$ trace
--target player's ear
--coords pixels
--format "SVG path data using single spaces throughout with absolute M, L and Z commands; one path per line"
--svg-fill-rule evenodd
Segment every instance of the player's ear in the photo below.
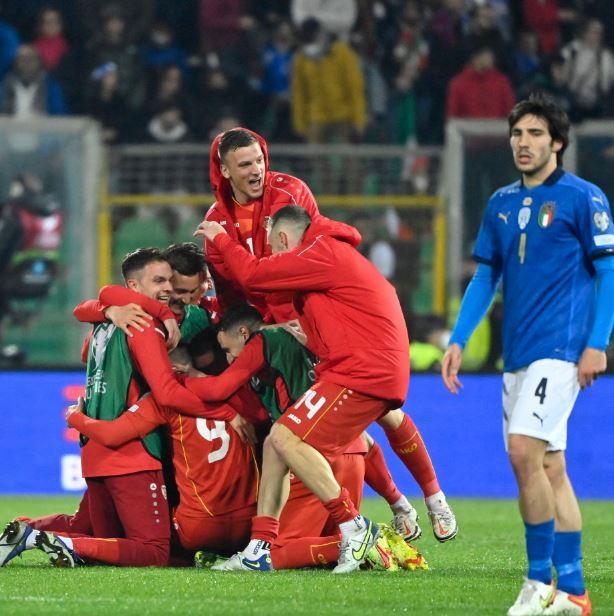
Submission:
M 249 329 L 245 326 L 240 326 L 239 331 L 239 333 L 244 340 L 246 340 L 249 338 L 250 334 L 250 333 Z
M 562 141 L 554 140 L 553 139 L 552 146 L 552 151 L 556 153 L 557 153 L 562 149 L 563 145 Z
M 225 164 L 221 163 L 220 166 L 220 170 L 222 174 L 223 177 L 227 179 L 230 179 L 230 174 L 228 169 Z
M 137 280 L 133 278 L 130 278 L 126 280 L 126 286 L 131 289 L 133 290 L 137 290 L 138 292 L 138 280 Z
M 279 234 L 280 243 L 282 244 L 285 249 L 289 249 L 289 239 L 288 234 L 284 231 L 280 231 Z

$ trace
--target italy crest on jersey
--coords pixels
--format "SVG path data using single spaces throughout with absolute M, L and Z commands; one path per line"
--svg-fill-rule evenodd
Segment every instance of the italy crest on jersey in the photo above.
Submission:
M 555 202 L 551 201 L 543 203 L 539 211 L 538 218 L 538 222 L 541 228 L 547 228 L 551 224 L 554 217 L 555 207 Z

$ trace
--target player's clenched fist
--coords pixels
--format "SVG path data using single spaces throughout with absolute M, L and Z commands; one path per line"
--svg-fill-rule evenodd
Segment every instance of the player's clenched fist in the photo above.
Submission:
M 206 221 L 201 222 L 193 235 L 196 236 L 205 236 L 208 240 L 213 241 L 216 236 L 220 233 L 226 233 L 225 229 L 218 223 L 213 221 L 208 221 L 204 220 Z

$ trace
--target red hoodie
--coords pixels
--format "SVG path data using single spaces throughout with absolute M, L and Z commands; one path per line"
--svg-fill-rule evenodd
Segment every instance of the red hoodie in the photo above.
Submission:
M 312 218 L 318 214 L 318 208 L 313 195 L 307 185 L 301 180 L 290 175 L 269 170 L 269 161 L 267 144 L 263 137 L 249 130 L 258 139 L 264 156 L 265 164 L 265 177 L 262 197 L 256 202 L 253 217 L 252 238 L 253 252 L 257 258 L 270 255 L 265 226 L 265 219 L 271 217 L 281 208 L 287 205 L 298 205 L 304 207 Z M 235 303 L 243 303 L 247 300 L 261 311 L 266 321 L 284 322 L 297 317 L 292 307 L 291 296 L 286 293 L 268 294 L 267 298 L 261 293 L 250 292 L 243 288 L 229 272 L 219 251 L 211 242 L 205 241 L 204 247 L 209 268 L 215 284 L 216 292 L 222 312 Z M 236 221 L 230 181 L 221 175 L 218 147 L 221 134 L 213 141 L 210 153 L 210 182 L 217 199 L 206 214 L 205 220 L 218 222 L 223 225 L 230 237 L 240 243 L 249 251 L 248 245 L 242 241 L 235 226 Z
M 294 305 L 307 338 L 307 344 L 311 351 L 321 359 L 316 369 L 318 379 L 329 381 L 389 402 L 390 409 L 403 404 L 409 383 L 409 339 L 402 311 L 394 288 L 369 261 L 355 249 L 360 241 L 360 234 L 352 227 L 318 215 L 306 231 L 300 246 L 290 251 L 259 259 L 255 257 L 226 234 L 218 234 L 213 244 L 221 251 L 227 269 L 247 290 L 261 292 L 294 291 Z

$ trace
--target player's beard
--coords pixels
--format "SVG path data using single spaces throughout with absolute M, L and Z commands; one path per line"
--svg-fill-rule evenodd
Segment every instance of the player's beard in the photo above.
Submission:
M 529 177 L 533 177 L 540 174 L 543 170 L 550 162 L 550 155 L 540 162 L 536 163 L 532 168 L 528 169 L 524 169 L 517 164 L 516 165 L 518 169 L 524 176 Z

